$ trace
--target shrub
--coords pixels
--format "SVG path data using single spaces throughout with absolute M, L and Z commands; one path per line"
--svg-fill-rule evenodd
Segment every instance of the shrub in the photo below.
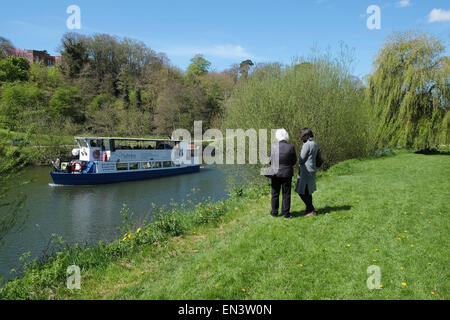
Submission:
M 228 106 L 224 121 L 224 128 L 261 129 L 269 129 L 285 128 L 289 133 L 298 153 L 301 149 L 300 132 L 302 128 L 309 127 L 313 130 L 327 167 L 342 160 L 367 155 L 371 148 L 369 131 L 368 127 L 369 117 L 368 107 L 364 103 L 363 91 L 358 83 L 350 73 L 351 57 L 344 49 L 338 59 L 326 54 L 317 54 L 307 59 L 298 59 L 289 66 L 282 66 L 278 64 L 270 64 L 258 67 L 246 81 L 237 86 L 228 102 Z

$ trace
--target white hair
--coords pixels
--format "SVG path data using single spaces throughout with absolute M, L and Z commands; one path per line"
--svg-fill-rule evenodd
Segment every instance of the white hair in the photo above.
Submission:
M 278 129 L 275 134 L 276 138 L 279 141 L 277 142 L 284 141 L 289 141 L 289 136 L 288 132 L 284 129 Z

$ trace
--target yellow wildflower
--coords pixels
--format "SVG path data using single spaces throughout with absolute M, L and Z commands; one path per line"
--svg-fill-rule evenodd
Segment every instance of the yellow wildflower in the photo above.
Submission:
M 407 285 L 406 282 L 402 282 L 402 286 L 405 287 Z

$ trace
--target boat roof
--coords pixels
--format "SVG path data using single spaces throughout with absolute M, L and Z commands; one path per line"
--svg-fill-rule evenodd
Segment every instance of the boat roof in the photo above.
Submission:
M 179 142 L 183 140 L 162 139 L 153 139 L 139 138 L 135 138 L 115 137 L 75 137 L 75 139 L 79 139 L 98 140 L 114 140 L 133 141 L 147 141 L 166 142 Z

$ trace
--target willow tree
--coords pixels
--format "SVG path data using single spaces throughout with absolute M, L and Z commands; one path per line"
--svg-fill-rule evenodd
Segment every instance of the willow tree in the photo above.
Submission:
M 375 71 L 369 78 L 367 92 L 367 102 L 373 106 L 376 125 L 374 127 L 377 147 L 405 147 L 421 149 L 430 149 L 449 142 L 449 86 L 448 57 L 441 56 L 445 49 L 441 41 L 429 35 L 410 32 L 393 34 L 379 52 L 374 64 Z

